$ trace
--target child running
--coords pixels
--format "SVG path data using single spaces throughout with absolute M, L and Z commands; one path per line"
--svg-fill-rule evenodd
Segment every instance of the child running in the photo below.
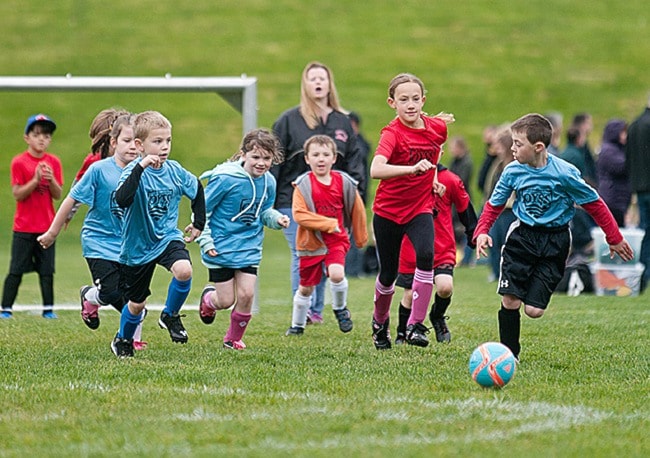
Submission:
M 208 220 L 205 230 L 196 241 L 201 247 L 202 263 L 208 268 L 210 284 L 203 289 L 199 307 L 200 319 L 207 325 L 214 321 L 217 310 L 232 308 L 229 328 L 223 339 L 224 349 L 241 350 L 246 348 L 242 338 L 250 321 L 259 264 L 262 257 L 264 226 L 274 229 L 287 228 L 290 222 L 288 217 L 273 208 L 276 194 L 276 181 L 269 171 L 271 166 L 282 161 L 279 141 L 273 133 L 265 129 L 254 129 L 244 136 L 239 151 L 231 161 L 219 165 L 213 169 L 202 174 L 201 179 L 209 178 L 205 191 L 205 197 Z
M 406 339 L 409 344 L 420 346 L 428 346 L 427 327 L 423 324 L 433 289 L 433 254 L 434 238 L 432 185 L 437 194 L 445 191 L 437 181 L 436 170 L 442 144 L 447 140 L 447 125 L 443 118 L 426 116 L 422 111 L 426 99 L 424 85 L 421 80 L 412 74 L 402 73 L 392 79 L 389 86 L 387 104 L 397 112 L 397 117 L 382 130 L 378 146 L 370 168 L 371 177 L 380 180 L 373 205 L 373 225 L 379 262 L 379 272 L 375 283 L 374 310 L 372 321 L 372 337 L 376 350 L 391 349 L 389 325 L 390 309 L 397 275 L 401 242 L 405 234 L 410 240 L 416 252 L 416 267 L 413 280 L 413 304 L 406 331 Z
M 134 122 L 135 145 L 141 156 L 126 166 L 120 177 L 115 196 L 117 204 L 125 210 L 122 242 L 119 260 L 122 264 L 124 294 L 129 303 L 122 310 L 119 330 L 111 345 L 111 349 L 118 358 L 133 357 L 133 337 L 137 327 L 142 319 L 147 298 L 151 292 L 149 287 L 157 264 L 166 268 L 173 276 L 169 286 L 165 305 L 158 322 L 161 328 L 167 329 L 173 342 L 187 343 L 188 335 L 182 323 L 179 313 L 191 289 L 192 275 L 192 263 L 184 242 L 190 243 L 200 235 L 205 223 L 205 204 L 202 183 L 177 162 L 169 159 L 172 139 L 172 125 L 160 112 L 146 111 L 136 116 Z M 179 205 L 182 196 L 188 197 L 192 201 L 193 222 L 185 227 L 186 238 L 178 227 Z
M 633 249 L 620 233 L 617 223 L 604 202 L 593 188 L 586 183 L 576 167 L 557 157 L 549 154 L 547 150 L 552 134 L 552 127 L 549 121 L 541 115 L 534 113 L 521 117 L 510 126 L 513 141 L 512 150 L 515 160 L 506 166 L 481 214 L 475 232 L 477 259 L 487 255 L 486 249 L 493 244 L 488 232 L 514 191 L 516 195 L 512 209 L 517 219 L 511 225 L 501 252 L 501 266 L 497 292 L 502 296 L 501 307 L 498 313 L 499 332 L 501 343 L 508 346 L 518 360 L 520 352 L 520 309 L 523 303 L 525 314 L 532 318 L 540 318 L 548 306 L 553 292 L 564 275 L 565 267 L 571 244 L 569 224 L 575 213 L 575 204 L 582 206 L 603 230 L 610 248 L 610 257 L 618 254 L 625 262 L 633 258 Z
M 350 237 L 346 228 L 352 227 L 352 233 L 357 247 L 361 248 L 366 244 L 368 237 L 366 223 L 365 207 L 358 191 L 356 181 L 343 172 L 331 170 L 337 158 L 336 144 L 331 137 L 324 135 L 314 135 L 304 143 L 304 157 L 311 170 L 295 180 L 292 204 L 292 211 L 294 219 L 298 225 L 296 240 L 296 248 L 299 259 L 300 282 L 293 301 L 292 325 L 286 332 L 286 336 L 296 336 L 304 333 L 311 295 L 321 280 L 324 266 L 331 283 L 333 311 L 341 331 L 345 333 L 352 331 L 353 323 L 347 305 L 348 284 L 344 271 L 345 258 L 350 246 Z
M 429 317 L 431 322 L 438 342 L 450 342 L 451 334 L 446 323 L 447 318 L 445 314 L 451 302 L 451 297 L 453 293 L 453 276 L 456 263 L 456 244 L 454 232 L 452 206 L 455 206 L 460 221 L 465 227 L 465 232 L 469 248 L 475 248 L 472 241 L 477 219 L 476 214 L 464 185 L 460 177 L 439 163 L 438 168 L 438 177 L 439 183 L 445 186 L 445 192 L 442 196 L 434 195 L 434 228 L 435 232 L 434 251 L 434 282 L 436 290 Z M 399 308 L 396 344 L 406 343 L 406 330 L 411 311 L 413 274 L 416 267 L 415 253 L 409 239 L 404 236 L 400 253 L 399 273 L 395 284 L 405 289 Z

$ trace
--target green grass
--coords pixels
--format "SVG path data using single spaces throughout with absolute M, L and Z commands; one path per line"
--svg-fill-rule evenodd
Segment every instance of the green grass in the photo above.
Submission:
M 0 326 L 0 456 L 213 455 L 279 456 L 283 455 L 438 456 L 648 456 L 650 372 L 647 298 L 555 297 L 547 315 L 540 320 L 523 319 L 523 362 L 514 380 L 502 391 L 480 389 L 467 375 L 468 356 L 478 343 L 495 339 L 498 298 L 483 269 L 458 269 L 450 326 L 454 336 L 451 345 L 376 352 L 369 339 L 372 280 L 351 280 L 350 302 L 356 326 L 350 335 L 340 335 L 332 319 L 295 341 L 282 337 L 291 317 L 287 247 L 280 233 L 268 232 L 260 275 L 260 312 L 250 324 L 245 352 L 228 353 L 219 349 L 227 318 L 221 315 L 212 327 L 204 326 L 192 310 L 186 320 L 191 342 L 186 346 L 173 345 L 149 316 L 144 333 L 151 347 L 131 361 L 117 361 L 107 347 L 118 325 L 117 314 L 107 311 L 96 333 L 84 327 L 76 311 L 61 311 L 55 323 L 23 311 Z M 595 128 L 589 142 L 597 147 L 604 124 L 612 117 L 631 119 L 642 111 L 648 92 L 647 68 L 649 15 L 646 1 L 634 0 L 607 5 L 585 0 L 428 2 L 419 0 L 351 2 L 341 1 L 259 0 L 131 1 L 64 0 L 50 3 L 7 0 L 0 5 L 0 67 L 3 75 L 226 76 L 246 75 L 258 77 L 259 125 L 269 127 L 283 110 L 298 103 L 300 74 L 307 61 L 320 60 L 332 67 L 343 105 L 362 114 L 364 132 L 374 145 L 392 113 L 385 103 L 387 83 L 399 71 L 419 74 L 428 88 L 427 110 L 454 112 L 457 120 L 449 134 L 467 136 L 477 168 L 482 155 L 481 132 L 485 125 L 512 120 L 527 112 L 561 111 L 568 119 L 579 110 L 593 113 Z M 28 115 L 44 110 L 59 123 L 51 148 L 63 161 L 67 189 L 89 146 L 88 127 L 96 113 L 113 104 L 137 111 L 155 108 L 168 116 L 174 125 L 174 157 L 196 175 L 233 154 L 241 139 L 241 116 L 215 94 L 0 92 L 0 234 L 0 279 L 7 273 L 14 206 L 9 183 L 9 159 L 25 148 L 21 133 Z M 89 279 L 78 245 L 81 213 L 57 242 L 56 304 L 76 304 L 79 286 Z M 21 304 L 40 304 L 36 276 L 26 274 L 17 300 Z M 153 279 L 151 303 L 162 303 L 170 275 L 160 270 Z M 206 274 L 192 245 L 196 281 L 187 303 L 196 304 Z M 184 201 L 180 225 L 188 220 L 189 204 Z

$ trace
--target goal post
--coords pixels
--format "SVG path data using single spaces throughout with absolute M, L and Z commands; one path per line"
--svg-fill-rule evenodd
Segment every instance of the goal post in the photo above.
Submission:
M 49 91 L 92 92 L 102 91 L 151 92 L 212 92 L 221 96 L 225 101 L 242 114 L 242 131 L 245 133 L 257 127 L 257 78 L 242 75 L 238 77 L 174 77 L 168 74 L 163 77 L 122 77 L 100 76 L 96 77 L 74 76 L 69 74 L 65 76 L 0 76 L 0 91 L 38 91 L 45 92 Z

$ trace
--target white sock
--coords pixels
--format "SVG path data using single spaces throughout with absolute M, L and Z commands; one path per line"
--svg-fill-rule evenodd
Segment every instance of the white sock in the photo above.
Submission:
M 293 303 L 292 323 L 292 327 L 299 327 L 303 328 L 306 326 L 306 322 L 307 312 L 309 308 L 310 304 L 310 296 L 304 296 L 297 290 L 294 296 Z
M 134 341 L 141 341 L 142 339 L 142 331 L 143 323 L 145 315 L 144 309 L 141 313 L 140 317 L 141 317 L 140 321 L 137 327 L 136 328 L 133 338 Z
M 84 297 L 90 303 L 97 306 L 106 305 L 101 303 L 99 299 L 99 291 L 98 287 L 94 286 L 93 285 L 86 293 Z
M 340 310 L 345 308 L 347 304 L 348 283 L 347 278 L 344 277 L 342 281 L 338 283 L 331 282 L 332 302 L 332 306 L 333 310 Z

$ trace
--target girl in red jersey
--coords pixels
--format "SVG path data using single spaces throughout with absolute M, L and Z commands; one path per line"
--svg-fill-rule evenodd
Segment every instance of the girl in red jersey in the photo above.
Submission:
M 413 345 L 428 346 L 427 327 L 423 324 L 433 289 L 433 247 L 434 241 L 432 184 L 436 193 L 444 193 L 444 187 L 437 183 L 436 170 L 442 144 L 447 140 L 447 128 L 445 118 L 426 116 L 422 111 L 426 99 L 424 85 L 421 80 L 412 74 L 402 73 L 392 79 L 389 86 L 387 104 L 396 111 L 397 117 L 382 129 L 380 140 L 370 168 L 371 177 L 380 180 L 373 205 L 373 224 L 380 267 L 375 287 L 372 333 L 374 345 L 378 349 L 391 349 L 389 326 L 390 308 L 397 276 L 401 241 L 404 235 L 409 238 L 416 252 L 416 268 L 413 281 L 413 304 L 407 327 L 407 342 Z

